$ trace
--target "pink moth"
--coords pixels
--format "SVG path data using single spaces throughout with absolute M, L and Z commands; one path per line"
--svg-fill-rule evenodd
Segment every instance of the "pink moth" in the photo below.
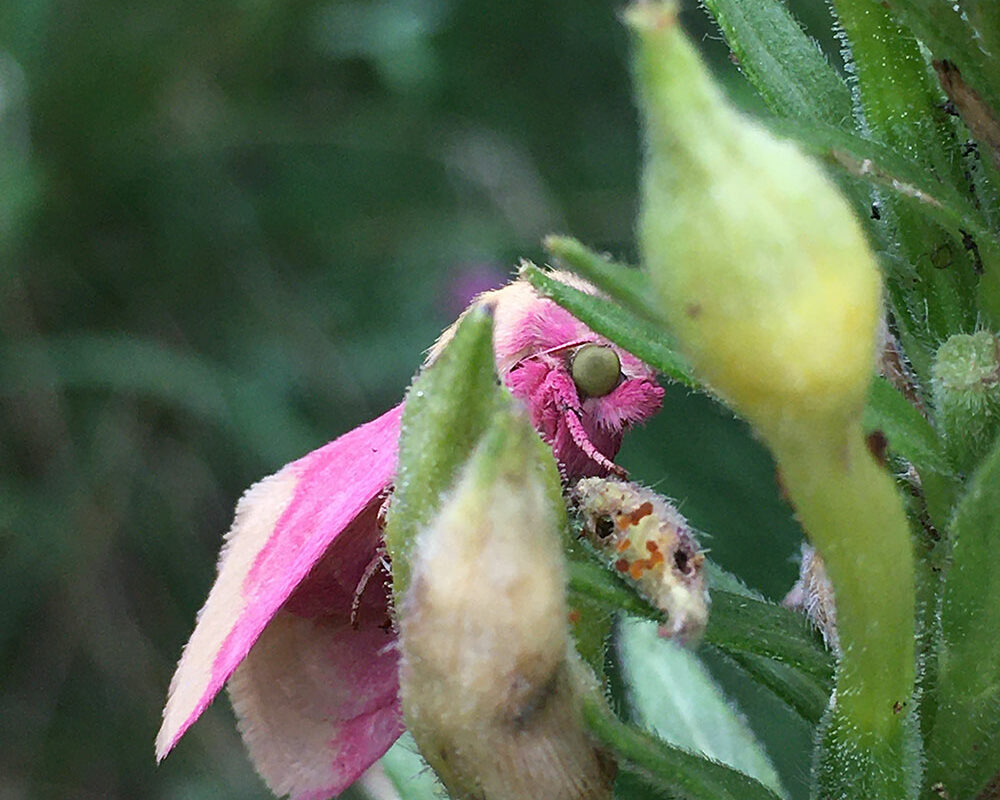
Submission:
M 372 566 L 378 563 L 382 532 L 380 512 L 394 479 L 402 404 L 254 484 L 239 501 L 219 558 L 218 575 L 173 677 L 155 748 L 162 760 L 227 682 L 239 728 L 255 766 L 273 792 L 300 800 L 322 800 L 342 791 L 387 750 L 403 730 L 398 697 L 397 657 L 386 576 L 371 578 Z M 513 395 L 527 404 L 534 426 L 551 445 L 566 479 L 622 472 L 613 462 L 625 429 L 649 417 L 660 407 L 663 392 L 651 367 L 597 335 L 555 303 L 539 297 L 526 281 L 517 281 L 477 298 L 494 304 L 494 345 L 498 373 Z M 594 288 L 570 274 L 556 273 L 557 279 L 593 294 Z M 431 349 L 431 362 L 451 337 L 452 327 Z

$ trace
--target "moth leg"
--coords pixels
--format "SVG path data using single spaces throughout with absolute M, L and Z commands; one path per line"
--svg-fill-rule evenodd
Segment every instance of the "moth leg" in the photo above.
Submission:
M 596 449 L 589 439 L 578 415 L 573 409 L 565 409 L 564 418 L 568 430 L 574 441 L 587 456 L 610 473 L 623 478 L 628 474 L 625 469 L 611 461 Z
M 575 386 L 570 377 L 554 372 L 551 376 L 551 388 L 558 401 L 563 420 L 573 440 L 586 456 L 610 473 L 625 478 L 628 472 L 610 460 L 594 446 L 583 426 L 580 416 L 582 412 Z
M 361 576 L 355 590 L 351 606 L 350 623 L 353 628 L 358 629 L 358 615 L 360 608 L 362 596 L 370 581 L 380 569 L 388 576 L 390 572 L 390 564 L 387 551 L 384 542 L 380 542 L 372 557 Z
M 585 429 L 581 420 L 582 409 L 575 385 L 569 375 L 562 371 L 552 370 L 532 396 L 533 406 L 540 409 L 550 408 L 563 424 L 576 447 L 591 461 L 595 463 L 608 473 L 623 477 L 627 476 L 627 472 L 608 458 L 595 447 Z M 557 440 L 558 427 L 550 435 L 550 445 Z

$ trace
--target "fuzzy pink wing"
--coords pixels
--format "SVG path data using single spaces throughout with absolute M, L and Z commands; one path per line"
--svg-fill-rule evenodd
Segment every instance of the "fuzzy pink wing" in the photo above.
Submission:
M 304 618 L 283 610 L 278 612 L 229 681 L 227 686 L 242 737 L 256 768 L 274 794 L 297 800 L 325 800 L 344 791 L 391 746 L 403 731 L 402 715 L 398 696 L 398 652 L 391 633 L 384 628 L 384 607 L 381 614 L 363 614 L 354 620 L 330 617 Z
M 353 430 L 252 486 L 242 497 L 220 555 L 217 579 L 198 617 L 196 627 L 182 655 L 171 684 L 156 745 L 158 759 L 162 759 L 214 698 L 272 619 L 344 531 L 363 513 L 390 484 L 395 473 L 402 403 L 380 417 Z M 360 576 L 373 555 L 371 532 L 336 550 L 342 564 L 341 576 Z

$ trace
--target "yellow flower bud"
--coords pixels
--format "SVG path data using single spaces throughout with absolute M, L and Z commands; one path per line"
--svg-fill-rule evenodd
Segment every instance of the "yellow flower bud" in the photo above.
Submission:
M 872 373 L 881 303 L 879 273 L 854 214 L 822 171 L 791 142 L 779 139 L 729 106 L 678 24 L 673 2 L 636 4 L 626 14 L 637 40 L 636 73 L 646 130 L 647 156 L 640 234 L 644 262 L 659 293 L 669 325 L 697 371 L 710 386 L 765 432 L 788 421 L 787 415 L 855 414 L 861 409 Z

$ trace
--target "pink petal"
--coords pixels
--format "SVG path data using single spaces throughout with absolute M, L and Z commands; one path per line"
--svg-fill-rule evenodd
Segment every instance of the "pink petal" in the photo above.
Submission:
M 220 555 L 218 577 L 198 618 L 197 625 L 182 655 L 171 685 L 157 744 L 157 757 L 161 760 L 209 704 L 278 611 L 334 543 L 336 557 L 343 566 L 333 577 L 341 582 L 344 615 L 350 613 L 348 597 L 353 598 L 352 577 L 360 576 L 374 555 L 371 535 L 350 524 L 390 485 L 395 471 L 402 404 L 375 420 L 353 430 L 250 487 L 237 506 L 235 519 Z M 356 531 L 339 546 L 338 536 L 349 529 Z

